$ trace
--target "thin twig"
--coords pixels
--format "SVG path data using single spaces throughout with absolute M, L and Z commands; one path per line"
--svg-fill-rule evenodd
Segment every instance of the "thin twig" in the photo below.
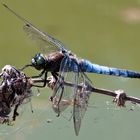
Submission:
M 89 86 L 88 91 L 93 92 L 100 94 L 101 94 L 114 97 L 115 99 L 117 97 L 118 93 L 115 91 L 105 89 L 101 88 L 97 88 L 92 86 Z M 123 97 L 123 100 L 126 101 L 130 101 L 134 103 L 140 104 L 140 99 L 132 96 L 127 96 L 125 92 L 125 97 Z M 39 83 L 44 82 L 44 80 L 42 79 L 37 78 L 39 79 L 32 79 L 30 80 L 34 83 Z M 75 85 L 71 83 L 67 82 L 64 82 L 64 85 L 74 87 Z M 79 85 L 78 84 L 78 88 L 81 88 L 83 86 Z M 49 82 L 49 81 L 50 80 L 46 81 Z

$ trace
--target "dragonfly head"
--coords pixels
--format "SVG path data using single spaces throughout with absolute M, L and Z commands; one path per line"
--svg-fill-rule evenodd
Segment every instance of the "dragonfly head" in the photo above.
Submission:
M 46 60 L 45 56 L 42 56 L 44 55 L 39 53 L 34 56 L 36 57 L 33 57 L 31 62 L 33 67 L 34 67 L 38 70 L 40 70 L 44 69 L 44 68 L 46 64 Z

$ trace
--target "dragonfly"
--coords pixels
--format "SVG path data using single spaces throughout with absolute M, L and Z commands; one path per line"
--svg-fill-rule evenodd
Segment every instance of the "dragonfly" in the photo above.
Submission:
M 69 103 L 63 101 L 68 101 L 72 100 L 73 102 L 73 117 L 74 127 L 76 135 L 78 135 L 80 130 L 81 122 L 82 119 L 87 109 L 90 92 L 88 92 L 88 88 L 93 84 L 86 74 L 87 73 L 93 73 L 100 74 L 130 78 L 140 78 L 140 73 L 135 71 L 115 68 L 111 67 L 104 66 L 96 64 L 93 63 L 88 60 L 84 59 L 79 59 L 77 56 L 67 49 L 63 43 L 51 36 L 47 33 L 42 31 L 27 20 L 18 14 L 13 10 L 10 8 L 5 4 L 2 5 L 17 17 L 24 23 L 23 29 L 27 34 L 30 39 L 37 43 L 41 50 L 46 50 L 46 54 L 41 53 L 37 53 L 32 59 L 30 64 L 25 65 L 21 70 L 23 70 L 28 67 L 32 67 L 38 70 L 39 71 L 41 71 L 39 75 L 32 77 L 40 77 L 44 76 L 44 81 L 43 85 L 35 85 L 38 87 L 45 87 L 47 83 L 48 72 L 50 72 L 51 73 L 53 77 L 50 83 L 50 84 L 55 83 L 52 87 L 53 91 L 53 93 L 50 99 L 56 105 L 55 112 L 57 112 L 59 117 L 62 111 L 63 111 L 68 107 Z M 64 83 L 65 81 L 69 81 L 75 85 L 73 87 L 65 86 Z M 78 85 L 82 85 L 82 87 L 80 90 Z

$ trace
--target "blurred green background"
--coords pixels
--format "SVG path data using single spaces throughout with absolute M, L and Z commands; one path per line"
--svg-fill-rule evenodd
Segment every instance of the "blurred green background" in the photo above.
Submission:
M 88 59 L 94 63 L 125 69 L 131 69 L 136 71 L 140 71 L 139 61 L 140 57 L 139 53 L 140 51 L 140 0 L 68 0 L 12 0 L 2 0 L 0 1 L 7 4 L 14 10 L 37 26 L 42 30 L 47 32 L 64 43 L 68 49 L 77 54 L 79 57 Z M 48 97 L 52 94 L 48 89 L 40 89 L 40 95 L 38 98 L 38 93 L 36 89 L 34 89 L 35 96 L 32 101 L 34 112 L 32 115 L 29 104 L 23 106 L 20 110 L 21 114 L 14 126 L 9 127 L 4 125 L 0 126 L 0 140 L 5 140 L 7 139 L 14 140 L 18 139 L 23 140 L 39 140 L 50 139 L 65 140 L 63 139 L 72 140 L 99 139 L 110 140 L 114 139 L 115 140 L 135 140 L 139 138 L 140 118 L 140 108 L 129 103 L 126 104 L 126 108 L 118 108 L 112 104 L 112 98 L 95 94 L 91 96 L 90 105 L 83 120 L 81 130 L 79 135 L 77 138 L 74 133 L 72 120 L 68 121 L 63 117 L 57 118 L 55 113 L 51 110 L 51 105 L 48 101 Z M 10 13 L 0 4 L 0 68 L 7 64 L 11 64 L 19 68 L 30 62 L 35 53 L 39 52 L 35 45 L 28 39 L 22 28 L 23 23 Z M 96 87 L 99 87 L 111 89 L 123 89 L 129 95 L 140 97 L 139 90 L 140 92 L 139 80 L 128 79 L 92 74 L 88 74 L 88 75 Z M 37 74 L 37 70 L 29 69 L 25 72 L 29 75 Z M 129 111 L 133 109 L 135 111 Z

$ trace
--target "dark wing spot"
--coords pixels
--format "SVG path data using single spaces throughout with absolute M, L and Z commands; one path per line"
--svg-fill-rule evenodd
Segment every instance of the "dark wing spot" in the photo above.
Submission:
M 30 25 L 28 24 L 25 25 L 28 27 L 30 27 Z

